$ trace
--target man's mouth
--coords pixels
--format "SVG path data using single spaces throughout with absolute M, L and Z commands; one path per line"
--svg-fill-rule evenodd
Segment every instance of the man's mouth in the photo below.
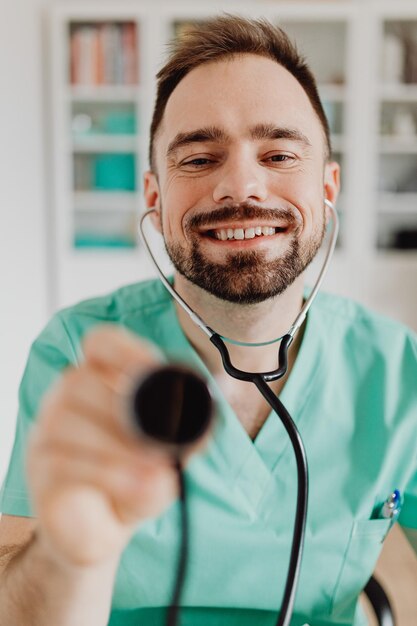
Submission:
M 287 228 L 285 227 L 277 227 L 256 225 L 256 226 L 244 228 L 224 228 L 208 230 L 204 234 L 209 237 L 223 241 L 230 240 L 240 240 L 253 239 L 257 237 L 268 237 L 280 233 L 286 232 Z

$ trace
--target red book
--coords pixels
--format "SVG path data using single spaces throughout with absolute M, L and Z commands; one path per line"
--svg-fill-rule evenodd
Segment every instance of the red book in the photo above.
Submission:
M 97 64 L 96 73 L 97 83 L 101 85 L 105 84 L 105 53 L 104 30 L 104 24 L 100 24 L 97 28 Z
M 99 25 L 95 25 L 92 29 L 91 34 L 92 39 L 91 50 L 91 70 L 92 82 L 95 86 L 101 84 L 100 77 L 100 52 Z
M 132 22 L 123 24 L 122 29 L 123 65 L 123 80 L 124 84 L 138 84 L 138 72 L 137 39 L 137 31 L 136 24 Z
M 79 31 L 76 27 L 72 32 L 70 38 L 70 78 L 71 84 L 75 85 L 79 83 L 79 77 L 80 55 L 80 44 Z

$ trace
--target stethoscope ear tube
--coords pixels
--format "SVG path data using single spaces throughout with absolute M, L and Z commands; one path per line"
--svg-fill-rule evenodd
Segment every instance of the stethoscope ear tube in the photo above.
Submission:
M 254 383 L 284 425 L 292 443 L 296 460 L 298 485 L 293 537 L 287 578 L 277 626 L 289 626 L 291 620 L 300 571 L 304 542 L 308 502 L 308 469 L 305 449 L 300 435 L 287 410 L 270 388 L 267 383 L 278 379 L 284 376 L 287 370 L 288 358 L 288 350 L 294 337 L 306 318 L 307 313 L 315 298 L 321 285 L 331 260 L 336 244 L 339 226 L 337 213 L 332 203 L 325 198 L 325 203 L 332 213 L 332 230 L 329 243 L 324 262 L 315 284 L 302 308 L 288 332 L 281 340 L 277 369 L 272 371 L 256 373 L 245 372 L 232 365 L 227 348 L 219 334 L 209 327 L 189 306 L 177 292 L 165 277 L 154 256 L 147 241 L 143 228 L 143 221 L 154 209 L 147 210 L 140 220 L 140 232 L 146 248 L 164 285 L 174 299 L 200 328 L 209 336 L 210 340 L 219 350 L 226 372 L 234 378 Z M 168 622 L 169 626 L 176 624 L 178 606 L 172 604 L 169 611 L 172 620 Z M 180 585 L 178 576 L 176 589 L 180 589 L 184 579 L 183 575 Z

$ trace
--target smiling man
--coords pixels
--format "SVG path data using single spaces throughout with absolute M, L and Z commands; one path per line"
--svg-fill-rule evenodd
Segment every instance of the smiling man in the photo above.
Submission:
M 254 304 L 281 294 L 297 279 L 314 257 L 323 239 L 325 227 L 324 197 L 335 201 L 338 189 L 338 165 L 328 161 L 329 151 L 328 129 L 322 111 L 318 114 L 297 78 L 272 58 L 250 54 L 221 57 L 213 62 L 200 64 L 197 52 L 189 72 L 172 93 L 166 105 L 163 118 L 157 127 L 158 102 L 153 126 L 155 132 L 151 156 L 154 171 L 146 176 L 146 195 L 148 204 L 161 208 L 162 200 L 170 209 L 159 215 L 167 249 L 179 273 L 178 286 L 183 285 L 182 277 L 218 298 L 239 304 Z M 193 44 L 191 40 L 182 51 L 183 58 L 173 60 L 165 73 L 174 72 L 174 64 L 184 62 Z M 310 78 L 308 85 L 316 107 L 320 107 L 314 84 Z M 300 72 L 296 65 L 297 60 L 287 52 L 287 63 L 293 63 L 294 70 Z
M 206 449 L 195 454 L 187 466 L 192 528 L 191 557 L 181 611 L 183 625 L 275 625 L 285 584 L 292 534 L 297 483 L 294 459 L 285 430 L 253 384 L 229 378 L 213 345 L 156 280 L 132 285 L 57 313 L 32 347 L 20 392 L 20 409 L 15 445 L 2 493 L 0 621 L 12 625 L 121 626 L 163 623 L 175 573 L 178 535 L 177 479 L 169 457 L 135 436 L 124 415 L 125 396 L 131 382 L 162 360 L 183 362 L 210 380 L 217 402 L 216 423 Z M 329 217 L 325 201 L 336 203 L 339 187 L 339 166 L 330 160 L 329 130 L 312 74 L 284 33 L 266 22 L 225 16 L 196 27 L 174 45 L 170 58 L 158 76 L 158 91 L 151 130 L 150 169 L 145 175 L 145 199 L 175 267 L 174 284 L 179 294 L 218 333 L 231 339 L 230 352 L 234 365 L 251 372 L 276 369 L 278 338 L 286 333 L 301 309 L 305 293 L 304 272 L 322 244 Z M 372 572 L 386 535 L 397 518 L 413 543 L 417 527 L 417 343 L 413 332 L 346 299 L 320 294 L 290 348 L 287 376 L 270 384 L 292 414 L 306 445 L 311 484 L 304 557 L 292 626 L 361 626 L 366 623 L 357 598 Z M 386 501 L 395 491 L 397 499 L 395 516 L 388 518 Z M 264 344 L 255 349 L 235 342 Z

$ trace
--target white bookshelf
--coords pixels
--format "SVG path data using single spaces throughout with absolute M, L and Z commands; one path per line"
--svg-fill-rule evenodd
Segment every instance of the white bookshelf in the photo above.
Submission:
M 378 231 L 377 236 L 379 248 L 408 247 L 410 236 L 406 234 L 412 230 L 417 234 L 417 35 L 417 10 L 413 13 L 405 10 L 394 14 L 391 7 L 381 18 L 379 26 L 380 42 L 379 91 L 378 95 L 379 113 L 379 158 Z M 411 250 L 403 250 L 410 255 Z
M 147 168 L 148 134 L 155 93 L 154 75 L 165 59 L 165 45 L 179 23 L 202 20 L 225 9 L 224 3 L 204 6 L 190 2 L 123 3 L 116 5 L 66 3 L 53 9 L 51 17 L 51 95 L 54 126 L 53 154 L 55 189 L 55 306 L 59 307 L 114 288 L 119 285 L 154 275 L 140 244 L 128 248 L 88 246 L 74 247 L 74 218 L 86 214 L 98 224 L 118 214 L 122 222 L 130 214 L 133 222 L 142 209 L 142 173 Z M 306 54 L 319 80 L 319 89 L 331 126 L 334 156 L 342 163 L 342 193 L 339 205 L 342 225 L 341 239 L 325 288 L 359 299 L 377 307 L 381 304 L 382 283 L 392 282 L 410 310 L 416 309 L 415 280 L 417 273 L 417 249 L 389 250 L 396 229 L 417 228 L 417 193 L 399 185 L 408 170 L 417 177 L 417 128 L 414 136 L 399 136 L 389 130 L 395 115 L 397 129 L 400 125 L 397 111 L 404 111 L 417 122 L 417 83 L 390 82 L 382 79 L 380 64 L 386 33 L 394 32 L 397 24 L 415 24 L 417 43 L 417 6 L 408 0 L 369 2 L 237 2 L 229 0 L 227 11 L 256 17 L 262 16 L 283 27 L 292 36 L 298 37 L 299 49 Z M 134 85 L 72 85 L 68 79 L 69 31 L 76 24 L 127 23 L 137 24 L 139 81 Z M 93 188 L 74 188 L 74 165 L 78 168 L 108 154 L 134 154 L 136 182 L 134 189 L 109 191 Z M 136 132 L 131 134 L 100 132 L 80 134 L 71 133 L 71 115 L 82 110 L 108 111 L 117 105 L 124 111 L 133 111 L 137 125 Z

